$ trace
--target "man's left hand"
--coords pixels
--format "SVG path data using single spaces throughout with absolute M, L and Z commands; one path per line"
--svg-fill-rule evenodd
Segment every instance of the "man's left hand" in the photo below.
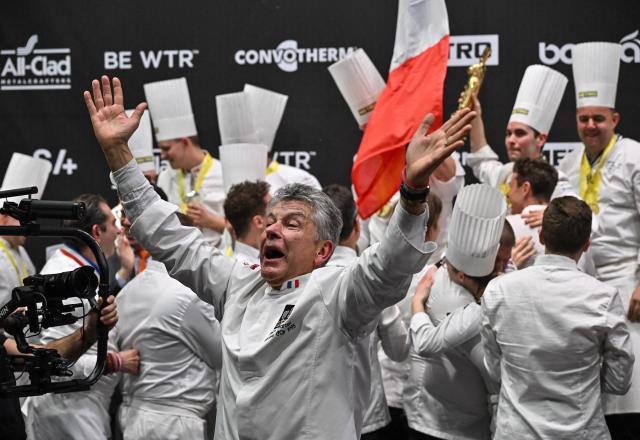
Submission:
M 421 188 L 428 186 L 430 176 L 439 165 L 457 149 L 464 145 L 464 138 L 471 129 L 470 121 L 475 117 L 475 113 L 466 108 L 456 112 L 437 130 L 427 135 L 435 120 L 434 114 L 429 114 L 425 117 L 406 150 L 406 182 L 410 187 Z
M 107 299 L 107 305 L 103 308 L 101 308 L 100 317 L 100 322 L 106 326 L 108 330 L 111 330 L 116 324 L 118 320 L 117 309 L 114 296 L 110 295 Z M 94 334 L 96 326 L 96 321 L 97 317 L 96 313 L 90 313 L 89 318 L 85 326 L 85 332 L 90 336 Z M 100 296 L 98 299 L 98 304 L 102 305 L 103 301 Z
M 187 214 L 193 222 L 195 226 L 202 227 L 209 227 L 209 212 L 205 205 L 199 202 L 189 202 L 187 209 Z

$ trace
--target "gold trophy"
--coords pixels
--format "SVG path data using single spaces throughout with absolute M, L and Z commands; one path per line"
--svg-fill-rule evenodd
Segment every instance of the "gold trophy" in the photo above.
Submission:
M 458 109 L 471 108 L 473 104 L 472 97 L 473 94 L 478 94 L 480 90 L 485 74 L 486 68 L 486 62 L 491 55 L 491 49 L 487 46 L 484 50 L 478 63 L 470 66 L 467 71 L 469 77 L 461 98 Z

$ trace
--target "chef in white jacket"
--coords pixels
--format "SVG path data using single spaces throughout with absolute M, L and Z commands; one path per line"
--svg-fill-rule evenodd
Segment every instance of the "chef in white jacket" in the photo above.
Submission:
M 163 263 L 151 260 L 144 271 L 138 275 L 120 291 L 116 301 L 121 312 L 119 324 L 109 336 L 119 350 L 135 348 L 139 350 L 141 359 L 139 376 L 124 375 L 122 381 L 123 402 L 120 411 L 119 420 L 124 439 L 205 438 L 205 415 L 215 406 L 216 381 L 215 371 L 221 368 L 220 325 L 216 319 L 214 307 L 202 301 L 190 290 L 169 276 Z
M 577 104 L 576 119 L 578 134 L 583 144 L 564 158 L 559 168 L 568 175 L 571 184 L 581 197 L 592 209 L 597 225 L 592 234 L 592 244 L 590 250 L 596 268 L 596 278 L 618 289 L 629 320 L 628 324 L 635 353 L 640 351 L 640 270 L 640 143 L 615 133 L 620 116 L 615 110 L 616 90 L 622 49 L 619 44 L 598 42 L 577 44 L 573 51 L 573 71 Z M 634 381 L 628 393 L 622 396 L 605 396 L 605 414 L 615 416 L 606 418 L 611 424 L 617 419 L 640 439 L 640 365 L 634 365 Z M 612 436 L 616 438 L 615 429 L 612 424 Z
M 533 266 L 507 274 L 492 281 L 484 292 L 482 305 L 484 312 L 482 336 L 485 352 L 485 363 L 491 375 L 501 382 L 495 439 L 536 438 L 571 439 L 579 438 L 610 439 L 604 416 L 601 393 L 624 394 L 630 387 L 634 357 L 622 303 L 617 289 L 579 271 L 576 264 L 582 252 L 588 247 L 591 228 L 591 211 L 585 203 L 573 197 L 563 197 L 552 200 L 544 214 L 541 237 L 547 253 L 538 257 Z
M 95 79 L 92 84 L 94 99 L 88 91 L 84 95 L 96 136 L 114 176 L 126 213 L 134 220 L 132 231 L 152 254 L 168 266 L 170 274 L 189 286 L 203 299 L 215 306 L 222 325 L 223 364 L 215 435 L 221 438 L 266 439 L 297 438 L 358 439 L 364 410 L 361 404 L 369 390 L 353 385 L 369 378 L 359 376 L 359 364 L 368 358 L 369 336 L 381 311 L 401 299 L 397 292 L 407 288 L 412 274 L 424 265 L 436 245 L 424 242 L 426 187 L 430 173 L 456 148 L 462 145 L 462 137 L 467 133 L 472 112 L 460 111 L 431 135 L 426 134 L 433 121 L 433 115 L 427 116 L 408 148 L 406 155 L 407 168 L 403 196 L 383 241 L 347 268 L 323 267 L 332 255 L 341 227 L 340 213 L 325 194 L 303 185 L 291 185 L 280 190 L 270 204 L 265 239 L 261 246 L 261 270 L 241 265 L 222 255 L 203 241 L 198 230 L 181 226 L 173 213 L 175 209 L 159 200 L 133 162 L 125 141 L 136 126 L 146 105 L 140 104 L 131 119 L 124 116 L 122 90 L 119 79 L 113 78 L 114 94 L 108 77 L 103 76 L 101 83 Z
M 546 141 L 561 101 L 568 79 L 558 71 L 542 65 L 529 65 L 525 71 L 518 92 L 506 129 L 505 138 L 505 146 L 509 162 L 503 164 L 495 152 L 488 144 L 485 135 L 479 100 L 474 96 L 474 108 L 478 114 L 472 123 L 470 138 L 470 151 L 465 162 L 471 167 L 476 178 L 481 182 L 497 188 L 506 196 L 508 190 L 514 161 L 520 158 L 542 159 L 542 149 Z M 554 196 L 563 195 L 570 191 L 570 187 L 566 182 L 566 177 L 562 176 Z
M 27 398 L 25 404 L 27 415 L 26 425 L 29 438 L 58 440 L 63 438 L 68 439 L 107 439 L 111 438 L 110 419 L 108 411 L 112 393 L 119 379 L 118 371 L 107 371 L 113 374 L 102 375 L 96 384 L 88 391 L 58 394 L 49 394 Z M 73 200 L 85 203 L 85 215 L 82 220 L 64 221 L 67 225 L 77 227 L 91 234 L 98 243 L 107 257 L 115 253 L 115 240 L 120 231 L 115 224 L 115 219 L 105 200 L 100 195 L 84 194 Z M 42 274 L 51 274 L 73 270 L 85 266 L 91 266 L 99 278 L 100 274 L 95 258 L 88 246 L 74 240 L 65 243 L 64 247 L 58 248 L 42 269 Z M 119 352 L 110 346 L 108 365 L 120 365 L 125 372 L 133 373 L 137 371 L 139 358 L 136 349 Z M 76 377 L 88 377 L 95 366 L 96 362 L 96 344 L 79 357 L 71 369 Z M 73 324 L 42 329 L 39 342 L 45 344 L 64 337 L 72 333 L 82 326 L 82 318 Z M 75 316 L 82 316 L 83 311 L 76 309 Z M 78 303 L 77 298 L 64 301 Z M 113 362 L 112 357 L 117 357 L 119 361 Z M 83 301 L 89 310 L 88 302 Z
M 143 84 L 156 139 L 161 152 L 161 159 L 169 161 L 170 167 L 161 171 L 156 184 L 167 194 L 170 202 L 178 206 L 181 212 L 190 216 L 195 225 L 201 228 L 207 240 L 217 246 L 223 246 L 221 236 L 225 226 L 222 207 L 224 200 L 222 173 L 220 162 L 207 151 L 201 147 L 195 122 L 186 77 Z
M 377 326 L 370 336 L 369 365 L 360 365 L 364 369 L 370 368 L 369 400 L 364 402 L 365 412 L 360 439 L 376 439 L 395 434 L 388 429 L 391 420 L 384 392 L 380 366 L 377 353 L 379 343 L 389 358 L 398 361 L 404 360 L 408 354 L 408 330 L 402 319 L 400 309 L 395 305 L 385 309 L 380 315 Z M 356 251 L 360 227 L 357 215 L 357 208 L 351 191 L 343 186 L 335 184 L 326 186 L 323 190 L 331 199 L 341 213 L 343 224 L 340 234 L 340 241 L 327 265 L 331 267 L 346 267 L 352 264 L 358 257 Z M 366 387 L 367 383 L 355 385 Z
M 470 327 L 476 334 L 459 346 L 446 350 L 427 350 L 431 339 L 430 328 L 441 323 L 449 313 L 478 301 L 487 282 L 497 275 L 495 269 L 507 208 L 504 196 L 497 190 L 487 185 L 476 184 L 464 187 L 459 194 L 453 213 L 449 233 L 449 246 L 447 252 L 446 265 L 435 272 L 431 294 L 426 305 L 422 300 L 412 302 L 411 339 L 411 372 L 405 387 L 404 402 L 412 438 L 463 439 L 489 439 L 491 418 L 490 405 L 490 395 L 498 391 L 486 381 L 480 341 L 479 327 Z

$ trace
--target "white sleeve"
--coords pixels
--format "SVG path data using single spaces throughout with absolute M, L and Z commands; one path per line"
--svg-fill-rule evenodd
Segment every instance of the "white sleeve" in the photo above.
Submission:
M 212 369 L 220 369 L 222 365 L 222 348 L 220 324 L 215 317 L 215 310 L 213 306 L 202 301 L 198 298 L 194 298 L 183 316 L 182 323 L 182 330 L 189 348 L 199 357 Z
M 385 309 L 381 314 L 379 323 L 377 329 L 378 335 L 383 349 L 386 355 L 392 360 L 396 362 L 401 362 L 405 360 L 409 353 L 409 333 L 402 317 L 401 312 L 397 305 L 394 305 Z
M 607 333 L 603 345 L 603 362 L 601 368 L 601 386 L 602 392 L 613 394 L 622 395 L 626 393 L 630 387 L 634 361 L 634 356 L 629 333 L 625 319 L 625 311 L 617 289 L 611 300 L 606 312 L 606 323 Z
M 482 307 L 483 315 L 481 333 L 482 343 L 484 350 L 484 363 L 487 371 L 491 379 L 499 383 L 500 383 L 501 379 L 500 361 L 501 357 L 501 351 L 496 339 L 496 335 L 492 327 L 491 320 L 489 314 L 490 312 L 486 302 L 487 294 L 490 293 L 491 284 L 489 284 L 483 295 Z
M 449 314 L 435 327 L 427 313 L 417 313 L 412 317 L 410 329 L 411 331 L 411 343 L 414 349 L 419 355 L 424 356 L 441 352 L 448 349 L 452 349 L 479 335 L 482 318 L 482 311 L 479 305 L 470 302 L 467 306 L 460 308 Z
M 499 157 L 489 145 L 486 145 L 478 150 L 474 153 L 468 153 L 466 156 L 466 164 L 472 168 L 473 173 L 480 182 L 485 183 L 493 187 L 497 187 L 501 169 L 504 165 L 503 163 L 499 161 Z

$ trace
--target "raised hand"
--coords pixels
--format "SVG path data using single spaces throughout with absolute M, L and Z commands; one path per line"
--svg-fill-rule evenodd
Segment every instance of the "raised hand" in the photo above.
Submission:
M 128 140 L 137 128 L 146 107 L 146 103 L 138 104 L 130 118 L 125 113 L 122 87 L 119 78 L 113 78 L 113 90 L 108 76 L 101 76 L 101 82 L 93 79 L 92 84 L 93 98 L 89 91 L 84 91 L 84 98 L 91 120 L 96 138 L 101 147 L 111 169 L 115 171 L 130 161 L 132 157 L 127 145 Z
M 416 188 L 421 188 L 428 185 L 429 177 L 439 165 L 457 149 L 461 147 L 464 143 L 463 139 L 471 129 L 470 121 L 475 117 L 475 113 L 465 108 L 455 113 L 437 130 L 427 135 L 435 119 L 433 114 L 427 114 L 410 143 L 406 152 L 406 178 L 409 185 Z

